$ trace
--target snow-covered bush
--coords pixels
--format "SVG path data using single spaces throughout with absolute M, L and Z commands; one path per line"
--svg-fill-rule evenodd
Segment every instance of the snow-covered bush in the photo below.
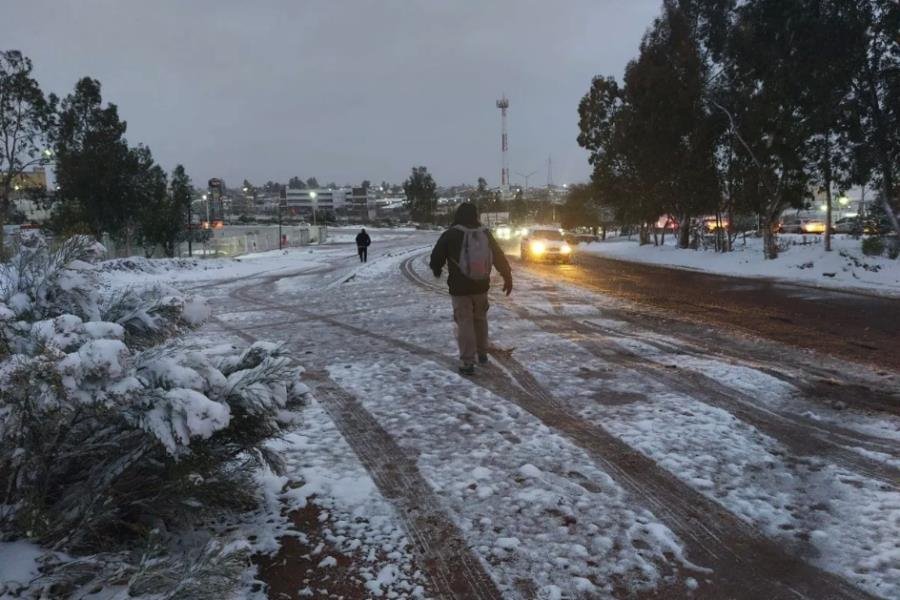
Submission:
M 281 464 L 264 443 L 278 435 L 289 404 L 300 401 L 306 390 L 299 378 L 301 371 L 277 345 L 262 343 L 221 357 L 174 336 L 202 323 L 210 314 L 204 302 L 160 285 L 143 289 L 104 289 L 92 260 L 98 249 L 90 240 L 74 237 L 52 251 L 41 237 L 27 238 L 9 263 L 0 266 L 0 539 L 27 537 L 50 549 L 94 556 L 93 560 L 62 565 L 50 575 L 69 581 L 108 576 L 128 580 L 135 589 L 148 586 L 163 594 L 187 584 L 176 573 L 204 573 L 202 565 L 225 564 L 240 554 L 212 541 L 201 545 L 219 549 L 193 552 L 194 562 L 182 555 L 174 564 L 166 555 L 167 534 L 197 528 L 211 516 L 252 507 L 257 499 L 252 477 L 263 464 L 278 472 Z M 134 549 L 152 540 L 153 551 L 134 556 Z

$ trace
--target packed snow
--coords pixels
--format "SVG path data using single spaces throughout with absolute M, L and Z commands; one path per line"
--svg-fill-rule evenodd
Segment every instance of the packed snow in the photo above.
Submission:
M 605 257 L 709 272 L 724 275 L 746 277 L 762 277 L 821 287 L 854 288 L 900 297 L 900 260 L 879 256 L 866 256 L 861 252 L 861 240 L 845 235 L 833 235 L 832 240 L 833 251 L 825 252 L 822 235 L 783 234 L 778 237 L 782 251 L 776 260 L 764 260 L 761 237 L 737 237 L 732 252 L 724 253 L 707 250 L 678 249 L 674 235 L 666 236 L 665 245 L 639 245 L 637 239 L 611 238 L 605 241 L 581 244 L 578 251 Z
M 398 274 L 400 261 L 426 244 L 414 237 L 403 250 L 393 247 L 370 255 L 370 264 L 361 266 L 348 252 L 343 268 L 325 277 L 290 274 L 273 282 L 279 304 L 296 295 L 303 298 L 302 309 L 372 333 L 369 338 L 312 318 L 279 315 L 292 325 L 279 326 L 268 309 L 235 308 L 221 317 L 232 326 L 268 334 L 276 331 L 322 365 L 417 459 L 417 465 L 507 595 L 516 596 L 516 582 L 526 578 L 540 597 L 609 596 L 611 583 L 624 576 L 635 590 L 656 585 L 673 568 L 680 570 L 685 591 L 696 589 L 704 578 L 703 565 L 694 565 L 682 554 L 680 541 L 650 514 L 635 510 L 615 482 L 576 447 L 515 406 L 434 363 L 432 357 L 398 348 L 392 339 L 433 350 L 453 361 L 452 324 L 447 298 L 411 286 Z M 590 422 L 598 424 L 657 461 L 673 474 L 814 564 L 842 576 L 877 596 L 891 597 L 900 578 L 890 563 L 891 543 L 900 533 L 890 516 L 897 502 L 896 491 L 823 460 L 798 460 L 776 442 L 725 411 L 683 394 L 671 393 L 650 380 L 586 353 L 570 339 L 543 332 L 519 316 L 516 306 L 539 315 L 561 314 L 622 332 L 622 347 L 652 363 L 666 360 L 656 348 L 633 337 L 632 327 L 604 314 L 604 307 L 627 309 L 624 302 L 521 275 L 512 301 L 496 302 L 491 311 L 494 344 L 509 349 L 549 389 Z M 798 406 L 815 417 L 890 441 L 898 431 L 894 418 L 813 405 L 794 388 L 753 366 L 678 354 L 681 369 L 698 371 L 782 411 Z M 653 339 L 677 350 L 682 341 Z

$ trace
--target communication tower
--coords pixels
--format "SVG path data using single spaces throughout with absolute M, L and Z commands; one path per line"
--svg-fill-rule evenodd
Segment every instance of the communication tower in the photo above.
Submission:
M 500 185 L 502 191 L 508 191 L 509 187 L 509 169 L 508 148 L 507 125 L 507 110 L 509 106 L 509 102 L 504 93 L 501 99 L 496 101 L 496 105 L 501 111 L 501 152 L 502 160 Z

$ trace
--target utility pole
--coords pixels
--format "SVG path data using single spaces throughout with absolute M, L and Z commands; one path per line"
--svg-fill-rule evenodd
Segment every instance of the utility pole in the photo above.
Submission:
M 192 257 L 192 244 L 194 232 L 192 222 L 192 208 L 193 198 L 191 197 L 188 202 L 187 211 L 187 220 L 188 242 L 189 257 Z
M 282 202 L 286 202 L 286 194 L 283 193 L 279 195 L 279 201 L 277 206 L 278 228 L 278 246 L 280 251 L 282 248 L 282 238 L 283 240 L 282 231 Z

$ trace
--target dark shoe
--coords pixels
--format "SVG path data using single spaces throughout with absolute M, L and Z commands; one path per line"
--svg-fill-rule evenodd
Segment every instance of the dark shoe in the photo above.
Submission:
M 478 363 L 482 365 L 488 364 L 489 361 L 488 354 L 484 353 L 486 354 L 479 354 L 478 357 Z
M 459 372 L 464 375 L 474 375 L 475 371 L 474 365 L 469 363 L 466 363 L 459 366 Z

